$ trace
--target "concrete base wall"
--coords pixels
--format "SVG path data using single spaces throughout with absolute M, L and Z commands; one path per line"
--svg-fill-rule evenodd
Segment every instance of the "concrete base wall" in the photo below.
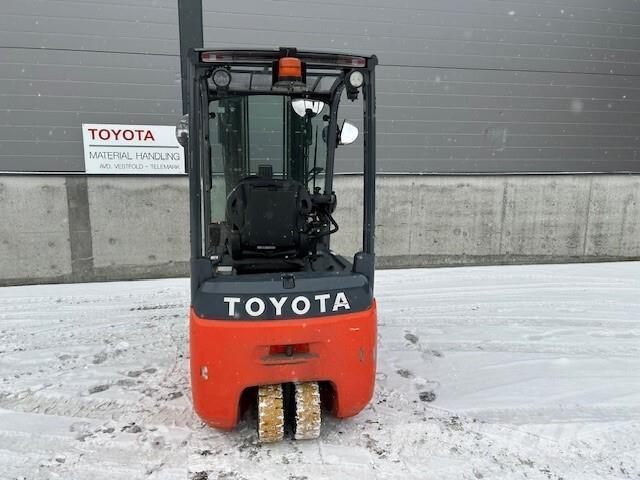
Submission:
M 531 175 L 522 176 L 379 176 L 376 242 L 379 267 L 397 267 L 484 264 L 583 262 L 640 259 L 640 175 Z M 346 218 L 361 218 L 360 200 L 354 193 L 361 191 L 361 179 L 354 177 L 342 177 L 336 187 L 339 199 L 338 224 L 346 225 Z M 360 234 L 346 226 L 347 232 L 338 232 L 334 247 L 351 247 Z
M 432 176 L 382 176 L 378 178 L 377 247 L 379 267 L 404 267 L 483 264 L 571 262 L 640 259 L 640 175 Z M 189 252 L 187 179 L 164 177 L 3 176 L 0 182 L 0 285 L 52 282 L 96 281 L 188 275 Z M 333 249 L 351 256 L 361 243 L 361 220 L 362 178 L 355 176 L 336 177 L 339 231 L 333 238 Z
M 189 243 L 188 192 L 186 178 L 166 177 L 108 177 L 0 176 L 0 216 L 4 221 L 0 223 L 0 285 L 118 280 L 188 275 Z

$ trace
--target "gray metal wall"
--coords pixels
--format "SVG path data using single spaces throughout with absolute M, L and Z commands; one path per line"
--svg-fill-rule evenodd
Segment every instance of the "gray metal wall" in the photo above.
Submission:
M 0 171 L 77 171 L 83 169 L 81 123 L 161 124 L 173 125 L 181 112 L 177 13 L 176 0 L 95 1 L 51 0 L 2 0 L 0 19 Z
M 285 1 L 218 2 L 205 0 L 204 29 L 205 45 L 219 46 L 288 45 L 309 48 L 376 53 L 380 59 L 378 90 L 378 129 L 379 163 L 381 172 L 639 171 L 640 80 L 640 4 L 634 0 L 568 0 L 563 2 L 514 0 L 501 1 L 485 0 L 412 0 L 401 2 L 382 0 L 334 0 L 329 2 Z M 345 171 L 358 170 L 355 162 L 342 164 Z
M 640 4 L 635 0 L 566 0 L 562 2 L 513 0 L 412 0 L 398 3 L 385 0 L 333 0 L 328 2 L 284 0 L 223 2 L 204 0 L 205 44 L 217 47 L 286 46 L 379 54 L 381 62 L 378 86 L 378 119 L 380 172 L 640 171 L 639 145 L 640 107 Z M 177 0 L 3 0 L 0 25 L 0 171 L 70 171 L 82 169 L 81 123 L 174 124 L 180 110 Z M 343 171 L 357 171 L 358 165 L 348 157 L 338 167 Z

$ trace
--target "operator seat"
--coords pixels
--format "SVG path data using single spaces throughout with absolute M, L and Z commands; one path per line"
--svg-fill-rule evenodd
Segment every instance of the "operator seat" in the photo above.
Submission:
M 242 179 L 227 197 L 226 214 L 226 222 L 228 230 L 229 250 L 234 260 L 263 258 L 276 259 L 304 258 L 309 254 L 308 236 L 306 232 L 307 222 L 312 206 L 311 197 L 301 182 L 256 176 L 251 176 Z

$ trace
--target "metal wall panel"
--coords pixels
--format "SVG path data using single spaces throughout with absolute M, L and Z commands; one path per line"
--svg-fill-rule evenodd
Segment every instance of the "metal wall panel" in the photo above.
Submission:
M 226 4 L 205 0 L 205 44 L 218 46 L 289 45 L 308 48 L 376 53 L 380 60 L 377 89 L 378 151 L 380 172 L 458 173 L 501 172 L 573 172 L 640 171 L 640 3 L 633 0 L 568 0 L 559 5 L 549 0 L 529 1 L 459 0 L 439 1 L 334 0 L 327 3 L 288 0 Z M 361 171 L 354 148 L 339 151 L 339 171 Z M 355 109 L 347 108 L 344 116 L 352 120 Z
M 639 169 L 640 77 L 530 72 L 508 72 L 483 70 L 381 67 L 378 85 L 378 121 L 380 166 L 382 171 L 395 172 L 432 170 L 450 172 L 478 171 L 482 172 L 601 171 L 630 171 Z
M 640 6 L 633 0 L 613 2 L 601 0 L 584 7 L 582 2 L 565 3 L 480 0 L 457 0 L 442 2 L 437 0 L 393 2 L 386 0 L 337 0 L 326 2 L 311 2 L 304 0 L 259 1 L 227 3 L 205 0 L 205 43 L 234 45 L 277 44 L 296 45 L 301 47 L 359 51 L 378 54 L 383 65 L 452 67 L 490 69 L 547 70 L 597 73 L 640 74 Z
M 88 0 L 3 0 L 0 18 L 0 45 L 4 47 L 96 51 L 178 55 L 178 25 L 176 0 L 106 0 L 102 1 Z
M 589 171 L 640 171 L 640 4 L 634 0 L 565 0 L 560 4 L 551 0 L 452 0 L 446 1 L 333 0 L 319 2 L 288 0 L 220 2 L 204 0 L 204 44 L 215 47 L 295 46 L 305 48 L 376 53 L 381 61 L 378 77 L 378 146 L 380 171 L 404 173 L 447 173 Z M 180 113 L 177 0 L 4 0 L 0 20 L 0 171 L 77 171 L 82 169 L 81 123 L 173 124 Z M 354 148 L 339 149 L 338 172 L 360 171 Z M 345 107 L 341 115 L 353 120 L 355 108 Z
M 175 123 L 181 112 L 179 76 L 179 58 L 175 56 L 105 53 L 56 50 L 29 50 L 14 48 L 0 49 L 3 55 L 0 71 L 0 171 L 71 172 L 84 170 L 81 123 L 149 124 L 170 125 Z

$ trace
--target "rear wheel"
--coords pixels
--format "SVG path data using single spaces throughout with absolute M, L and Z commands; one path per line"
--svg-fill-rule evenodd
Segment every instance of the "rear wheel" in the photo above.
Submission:
M 282 440 L 284 435 L 284 419 L 283 396 L 282 385 L 278 384 L 276 385 L 268 385 L 260 386 L 258 390 L 258 428 L 259 440 L 264 443 L 276 442 Z
M 319 386 L 318 382 L 299 382 L 294 384 L 295 390 L 295 413 L 294 436 L 296 440 L 314 439 L 319 437 L 321 426 L 321 402 Z

